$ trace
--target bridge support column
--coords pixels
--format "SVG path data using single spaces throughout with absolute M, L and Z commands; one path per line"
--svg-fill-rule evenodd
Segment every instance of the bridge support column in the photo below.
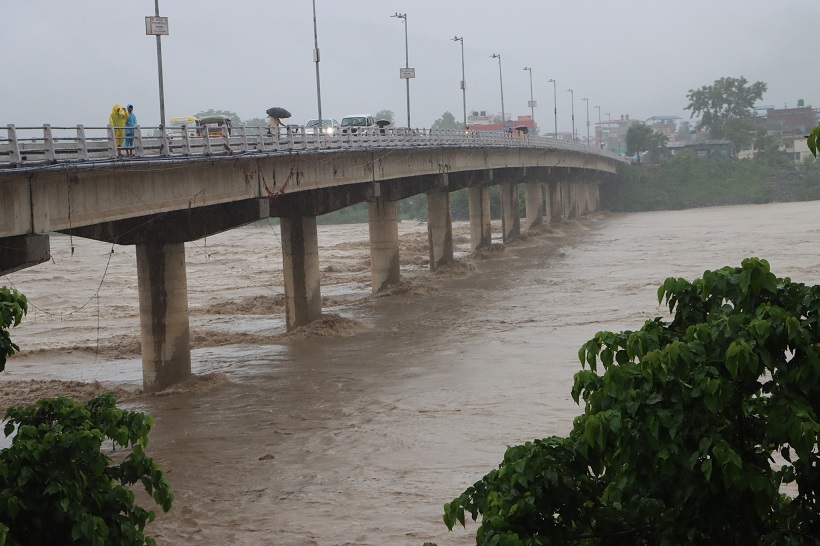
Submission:
M 380 197 L 368 202 L 369 228 L 370 240 L 372 293 L 375 294 L 388 287 L 400 281 L 400 266 L 398 236 L 397 202 Z
M 589 183 L 590 207 L 591 211 L 596 211 L 600 210 L 600 185 L 598 181 L 593 181 Z
M 520 206 L 518 192 L 518 184 L 511 182 L 502 182 L 500 186 L 502 221 L 502 239 L 505 243 L 512 238 L 520 234 Z
M 286 327 L 289 331 L 321 318 L 321 299 L 319 258 L 316 216 L 295 216 L 280 218 L 282 242 L 284 284 L 286 304 Z
M 191 361 L 184 243 L 141 243 L 136 245 L 137 267 L 143 373 L 143 390 L 147 393 L 160 391 L 191 375 Z
M 492 238 L 490 208 L 490 202 L 489 187 L 481 185 L 479 186 L 471 186 L 468 191 L 471 240 L 472 251 L 491 245 Z
M 552 180 L 547 182 L 547 195 L 546 199 L 549 223 L 562 220 L 561 188 L 560 182 L 557 180 Z
M 430 271 L 434 270 L 438 267 L 453 261 L 453 248 L 452 223 L 450 201 L 450 195 L 446 188 L 442 188 L 427 192 L 428 234 L 428 240 L 430 263 Z
M 544 220 L 542 201 L 543 201 L 541 184 L 540 180 L 529 180 L 526 182 L 525 201 L 525 205 L 527 224 L 527 229 L 530 230 L 542 224 Z
M 576 216 L 576 198 L 574 189 L 575 185 L 570 179 L 565 179 L 560 181 L 561 191 L 561 199 L 562 211 L 561 215 L 564 220 L 570 219 Z

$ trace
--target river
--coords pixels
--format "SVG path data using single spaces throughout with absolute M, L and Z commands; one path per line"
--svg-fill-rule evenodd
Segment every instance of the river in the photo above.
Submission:
M 121 393 L 124 406 L 156 417 L 148 451 L 166 472 L 177 496 L 172 510 L 147 527 L 160 545 L 204 544 L 341 545 L 420 545 L 427 540 L 446 546 L 474 544 L 475 523 L 448 533 L 441 519 L 442 507 L 500 462 L 506 446 L 549 435 L 567 435 L 579 410 L 569 395 L 580 345 L 600 330 L 638 329 L 645 319 L 664 314 L 655 291 L 667 276 L 690 278 L 751 256 L 766 257 L 777 275 L 812 284 L 820 283 L 820 251 L 818 244 L 820 201 L 629 214 L 598 213 L 558 225 L 496 252 L 469 259 L 469 226 L 458 222 L 454 228 L 459 266 L 434 276 L 426 268 L 426 226 L 419 222 L 400 223 L 403 285 L 389 297 L 370 298 L 367 226 L 320 226 L 322 289 L 328 321 L 292 335 L 284 336 L 279 229 L 268 226 L 237 229 L 187 246 L 194 372 L 200 380 L 164 396 L 140 396 L 136 272 L 133 249 L 62 236 L 52 238 L 53 261 L 4 278 L 27 295 L 33 306 L 23 325 L 11 331 L 23 352 L 9 360 L 0 388 L 7 401 L 24 400 L 30 393 L 87 392 L 70 381 L 99 381 Z

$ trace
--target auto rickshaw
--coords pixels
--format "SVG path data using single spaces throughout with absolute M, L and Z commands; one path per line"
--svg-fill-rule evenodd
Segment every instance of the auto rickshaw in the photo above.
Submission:
M 222 136 L 222 127 L 227 126 L 229 135 L 231 134 L 232 126 L 232 121 L 229 116 L 215 115 L 213 116 L 207 116 L 200 118 L 200 125 L 207 130 L 210 137 L 217 137 Z

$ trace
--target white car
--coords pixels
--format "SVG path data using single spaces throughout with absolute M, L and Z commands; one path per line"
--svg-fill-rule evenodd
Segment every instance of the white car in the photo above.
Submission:
M 376 127 L 376 120 L 372 115 L 364 114 L 356 114 L 342 117 L 341 126 L 342 133 L 356 133 L 362 129 L 367 129 Z
M 322 121 L 323 132 L 326 134 L 333 134 L 339 132 L 340 128 L 340 124 L 337 120 L 330 118 L 324 118 Z M 306 133 L 312 134 L 318 131 L 320 124 L 318 119 L 310 119 L 305 125 Z

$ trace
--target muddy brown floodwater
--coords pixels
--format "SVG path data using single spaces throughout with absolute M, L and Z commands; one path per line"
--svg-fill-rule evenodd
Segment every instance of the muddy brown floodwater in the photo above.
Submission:
M 11 333 L 24 352 L 12 358 L 0 380 L 0 402 L 6 405 L 66 392 L 84 399 L 102 388 L 117 389 L 124 406 L 155 416 L 149 448 L 175 490 L 174 508 L 147 528 L 158 544 L 385 545 L 420 545 L 427 540 L 450 546 L 474 544 L 475 523 L 448 533 L 441 520 L 442 506 L 501 462 L 506 446 L 549 435 L 566 435 L 580 410 L 569 397 L 579 346 L 600 330 L 634 329 L 665 310 L 657 305 L 656 288 L 668 276 L 693 277 L 752 255 L 767 258 L 776 274 L 807 283 L 820 283 L 819 201 L 622 215 L 601 213 L 555 226 L 500 250 L 469 258 L 469 227 L 455 224 L 458 264 L 442 274 L 431 275 L 426 267 L 426 226 L 415 222 L 400 223 L 403 284 L 388 297 L 370 297 L 367 225 L 320 227 L 322 290 L 327 320 L 284 336 L 281 257 L 277 227 L 246 227 L 186 245 L 195 380 L 163 396 L 142 396 L 134 249 L 61 236 L 52 237 L 54 261 L 4 278 L 28 296 L 32 307 L 24 323 Z

